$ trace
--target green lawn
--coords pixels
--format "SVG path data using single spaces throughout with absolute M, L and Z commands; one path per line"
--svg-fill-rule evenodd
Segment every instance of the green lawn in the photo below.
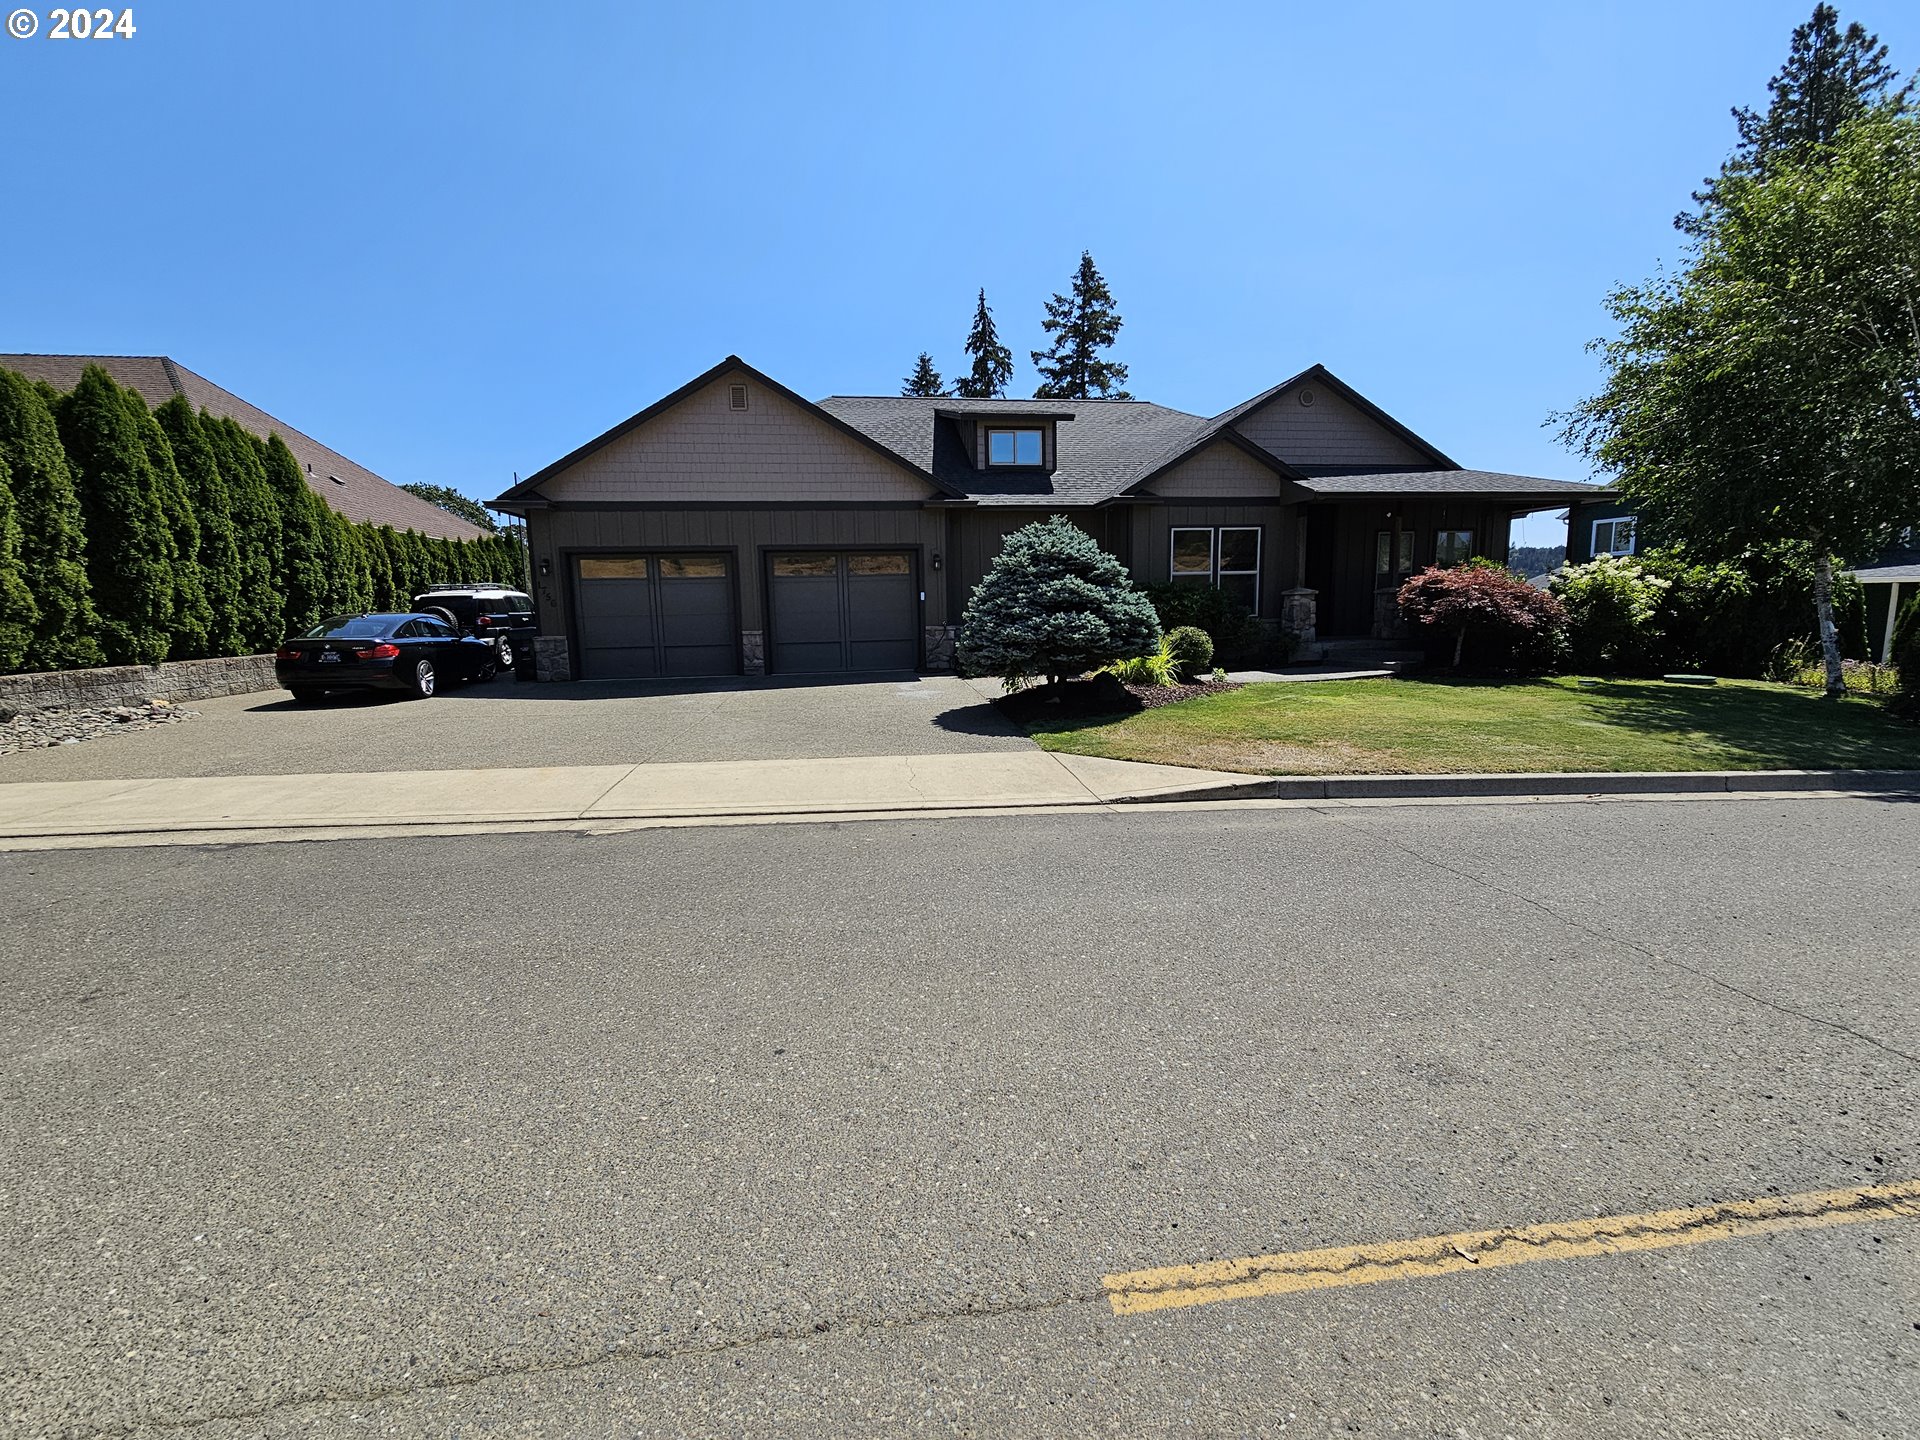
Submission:
M 1065 719 L 1033 725 L 1030 732 L 1044 748 L 1088 755 L 1262 774 L 1920 768 L 1920 729 L 1894 720 L 1876 701 L 1854 698 L 1831 702 L 1805 690 L 1758 682 L 1726 681 L 1706 688 L 1647 681 L 1612 681 L 1587 689 L 1568 677 L 1497 683 L 1401 679 L 1257 684 L 1123 717 Z

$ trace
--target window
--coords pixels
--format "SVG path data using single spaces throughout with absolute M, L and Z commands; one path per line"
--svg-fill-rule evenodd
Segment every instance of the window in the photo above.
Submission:
M 422 638 L 453 638 L 457 632 L 443 622 L 427 618 L 423 618 L 412 623 L 416 626 L 415 635 Z
M 772 563 L 772 572 L 776 577 L 789 578 L 822 577 L 835 577 L 838 573 L 838 556 L 830 554 L 818 555 L 788 555 L 776 556 Z
M 1410 575 L 1413 569 L 1413 532 L 1409 530 L 1376 531 L 1375 582 L 1390 582 L 1397 576 Z M 1395 541 L 1396 535 L 1398 555 L 1396 564 Z
M 993 466 L 1022 466 L 1037 467 L 1043 464 L 1043 431 L 1036 429 L 989 429 L 987 433 L 988 463 Z
M 1202 584 L 1217 588 L 1232 596 L 1255 614 L 1259 613 L 1259 576 L 1261 553 L 1261 527 L 1173 528 L 1170 539 L 1170 575 L 1174 582 Z
M 660 576 L 664 579 L 699 578 L 724 578 L 728 573 L 725 557 L 718 555 L 692 555 L 686 556 L 664 557 L 658 560 Z
M 1635 517 L 1625 516 L 1595 521 L 1593 527 L 1592 554 L 1596 556 L 1605 555 L 1629 555 L 1635 552 Z
M 580 575 L 584 579 L 647 579 L 649 572 L 649 562 L 645 556 L 627 557 L 583 557 L 579 562 Z
M 1440 566 L 1452 566 L 1460 564 L 1471 557 L 1473 546 L 1473 532 L 1469 530 L 1440 530 L 1435 532 L 1434 563 Z
M 856 554 L 848 556 L 848 571 L 851 576 L 905 576 L 911 573 L 909 557 L 905 554 Z

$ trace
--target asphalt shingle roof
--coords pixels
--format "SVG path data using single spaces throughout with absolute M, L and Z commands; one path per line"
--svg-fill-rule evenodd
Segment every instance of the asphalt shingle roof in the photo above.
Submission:
M 1545 495 L 1591 498 L 1607 493 L 1602 488 L 1584 483 L 1469 469 L 1408 470 L 1387 468 L 1372 470 L 1302 466 L 1302 486 L 1317 495 L 1352 496 L 1399 494 L 1448 496 L 1461 495 L 1497 497 L 1507 495 L 1533 497 Z
M 429 536 L 462 540 L 482 538 L 487 532 L 407 492 L 166 356 L 18 355 L 0 355 L 0 366 L 67 391 L 74 388 L 87 364 L 100 365 L 119 384 L 139 393 L 152 408 L 180 394 L 196 407 L 217 416 L 230 418 L 261 439 L 277 432 L 300 463 L 311 488 L 332 508 L 351 520 L 417 530 Z

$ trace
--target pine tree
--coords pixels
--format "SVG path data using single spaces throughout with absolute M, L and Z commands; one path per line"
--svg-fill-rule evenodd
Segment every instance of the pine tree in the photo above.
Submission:
M 7 465 L 21 538 L 21 573 L 38 611 L 31 643 L 23 662 L 28 668 L 50 670 L 99 665 L 104 658 L 99 642 L 100 619 L 94 609 L 88 572 L 83 514 L 52 411 L 42 389 L 18 374 L 0 369 L 0 463 Z
M 1898 112 L 1906 108 L 1913 86 L 1898 87 L 1899 74 L 1887 64 L 1888 49 L 1856 20 L 1841 31 L 1837 9 L 1827 3 L 1817 4 L 1809 21 L 1793 30 L 1787 61 L 1767 84 L 1772 97 L 1764 114 L 1743 106 L 1731 110 L 1740 139 L 1719 173 L 1692 196 L 1699 209 L 1675 217 L 1675 227 L 1695 237 L 1707 233 L 1712 215 L 1722 203 L 1722 187 L 1735 176 L 1766 180 L 1779 165 L 1801 163 L 1808 154 L 1829 147 L 1847 122 L 1876 107 Z
M 1124 565 L 1061 515 L 1014 530 L 966 603 L 959 642 L 959 659 L 969 674 L 1001 676 L 1016 684 L 1041 675 L 1051 684 L 1112 661 L 1150 654 L 1160 643 L 1161 628 L 1153 605 L 1132 583 Z
M 279 509 L 253 437 L 229 417 L 215 417 L 204 410 L 200 412 L 201 428 L 218 462 L 226 486 L 239 566 L 236 586 L 241 653 L 260 653 L 275 648 L 287 633 L 279 572 L 282 545 Z
M 293 634 L 312 628 L 321 617 L 328 590 L 324 504 L 307 483 L 299 462 L 276 433 L 257 443 L 262 465 L 280 511 L 283 562 L 281 569 L 285 623 Z
M 60 400 L 55 417 L 84 514 L 90 579 L 105 659 L 112 664 L 158 664 L 168 656 L 174 601 L 172 561 L 174 545 L 146 444 L 120 389 L 102 368 L 88 365 L 75 389 Z
M 911 397 L 943 397 L 948 393 L 944 381 L 935 367 L 930 355 L 924 351 L 919 354 L 913 372 L 902 381 L 901 395 Z
M 24 579 L 20 528 L 10 481 L 10 473 L 4 461 L 0 459 L 0 673 L 15 671 L 23 667 L 33 641 L 39 613 Z
M 967 376 L 955 382 L 955 391 L 960 397 L 986 399 L 1003 397 L 1013 373 L 1013 356 L 1000 341 L 982 288 L 978 295 L 976 312 L 964 349 L 972 357 L 971 368 Z
M 1054 338 L 1050 350 L 1031 352 L 1031 359 L 1042 378 L 1034 398 L 1077 399 L 1106 398 L 1131 399 L 1123 387 L 1128 377 L 1128 366 L 1102 358 L 1100 352 L 1113 344 L 1124 321 L 1114 308 L 1112 294 L 1088 252 L 1083 252 L 1069 295 L 1055 294 L 1047 303 L 1043 329 Z
M 248 654 L 249 644 L 241 598 L 243 572 L 237 545 L 227 480 L 200 416 L 183 396 L 173 396 L 152 413 L 166 437 L 198 528 L 197 570 L 210 614 L 207 652 L 220 655 Z

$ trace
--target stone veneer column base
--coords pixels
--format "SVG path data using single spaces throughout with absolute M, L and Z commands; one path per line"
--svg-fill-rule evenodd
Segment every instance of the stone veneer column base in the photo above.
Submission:
M 765 675 L 766 671 L 764 644 L 764 632 L 744 630 L 740 634 L 740 642 L 742 673 L 751 676 Z
M 559 682 L 573 679 L 568 640 L 565 636 L 543 636 L 534 639 L 534 679 L 540 682 Z
M 1317 590 L 1301 587 L 1283 590 L 1281 605 L 1280 628 L 1297 639 L 1300 644 L 1312 643 L 1316 638 L 1317 626 Z
M 924 668 L 931 672 L 951 672 L 955 668 L 958 627 L 950 625 L 927 625 L 923 630 Z

